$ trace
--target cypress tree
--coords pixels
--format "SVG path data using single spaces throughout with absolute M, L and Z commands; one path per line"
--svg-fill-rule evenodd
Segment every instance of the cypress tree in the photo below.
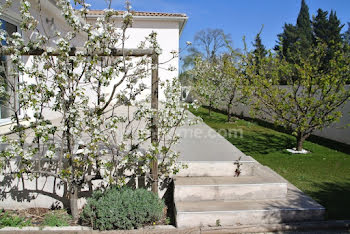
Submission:
M 300 43 L 300 48 L 304 56 L 308 56 L 309 51 L 313 43 L 313 37 L 311 24 L 309 12 L 309 9 L 305 2 L 305 0 L 302 0 L 301 5 L 300 11 L 298 16 L 296 25 L 298 33 L 298 40 Z
M 313 42 L 313 36 L 312 29 L 309 12 L 309 9 L 304 0 L 301 0 L 301 7 L 298 16 L 297 21 L 295 26 L 291 24 L 285 24 L 283 33 L 279 34 L 278 35 L 279 40 L 277 41 L 278 45 L 274 48 L 279 54 L 284 56 L 288 61 L 292 61 L 293 53 L 294 55 L 298 49 L 302 52 L 303 56 L 307 57 L 310 49 L 311 49 Z
M 330 46 L 336 45 L 342 42 L 341 31 L 344 26 L 344 24 L 341 24 L 340 20 L 337 17 L 336 12 L 331 11 L 330 15 L 329 16 L 329 42 L 328 42 Z
M 267 55 L 267 51 L 264 45 L 263 44 L 260 36 L 263 28 L 261 28 L 260 32 L 256 35 L 255 40 L 253 44 L 254 48 L 253 53 L 255 60 L 256 64 L 259 64 L 261 58 L 263 58 Z
M 328 42 L 329 40 L 329 22 L 327 18 L 328 16 L 328 12 L 321 9 L 318 9 L 316 17 L 313 17 L 312 26 L 313 26 L 314 38 L 314 43 L 316 43 L 319 39 L 325 41 L 323 42 Z
M 259 74 L 261 60 L 267 55 L 267 51 L 264 45 L 263 44 L 260 36 L 262 31 L 263 27 L 262 27 L 259 33 L 256 35 L 254 43 L 253 42 L 254 49 L 252 53 L 253 54 L 252 61 L 253 59 L 252 64 L 256 66 L 256 74 Z
M 295 44 L 298 38 L 298 32 L 296 26 L 295 26 L 291 24 L 285 24 L 283 28 L 283 33 L 277 35 L 278 37 L 277 45 L 275 46 L 274 50 L 277 51 L 280 56 L 284 56 L 287 60 L 288 62 L 291 55 L 294 51 L 295 53 L 296 47 L 295 49 Z
M 331 12 L 327 20 L 328 12 L 318 9 L 317 16 L 313 18 L 313 23 L 312 21 L 314 36 L 314 47 L 320 40 L 327 45 L 328 49 L 326 50 L 327 54 L 323 61 L 323 69 L 327 70 L 329 67 L 329 61 L 334 57 L 334 53 L 342 49 L 342 39 L 341 30 L 343 26 L 338 18 L 337 19 L 336 12 L 331 11 Z

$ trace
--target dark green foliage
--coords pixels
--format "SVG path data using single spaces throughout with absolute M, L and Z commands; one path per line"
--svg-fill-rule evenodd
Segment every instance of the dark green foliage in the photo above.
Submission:
M 341 24 L 340 20 L 337 17 L 336 12 L 331 11 L 330 15 L 329 16 L 329 36 L 330 34 L 329 44 L 332 46 L 336 45 L 342 42 L 342 38 L 340 33 L 342 29 L 344 26 L 344 24 Z
M 329 34 L 329 22 L 327 18 L 328 16 L 328 12 L 321 9 L 318 9 L 316 18 L 314 17 L 312 22 L 314 34 L 315 42 L 313 43 L 316 43 L 316 40 L 319 39 L 325 41 L 323 42 L 328 42 L 329 40 L 330 35 Z
M 328 19 L 327 17 L 329 12 L 318 9 L 317 16 L 313 18 L 313 23 L 312 21 L 314 36 L 314 47 L 321 41 L 326 44 L 328 48 L 325 57 L 322 62 L 323 62 L 323 70 L 328 70 L 330 66 L 329 61 L 334 57 L 336 52 L 342 50 L 342 36 L 340 32 L 344 25 L 341 25 L 340 21 L 337 17 L 335 12 L 331 11 Z
M 116 188 L 112 188 L 107 190 L 103 193 L 99 191 L 94 192 L 92 197 L 88 199 L 87 203 L 82 212 L 81 217 L 83 222 L 90 225 L 95 229 L 103 230 L 126 229 L 138 228 L 144 225 L 159 221 L 163 218 L 165 206 L 163 201 L 154 194 L 144 189 L 139 189 L 133 190 L 129 188 L 124 188 L 120 189 Z
M 295 52 L 295 51 L 299 50 L 303 52 L 303 57 L 306 58 L 313 43 L 313 36 L 310 18 L 309 13 L 309 9 L 304 0 L 302 0 L 301 5 L 300 11 L 298 15 L 297 21 L 295 26 L 291 24 L 285 24 L 283 33 L 278 35 L 278 44 L 275 49 L 281 56 L 283 55 L 288 61 L 293 62 L 298 62 L 296 61 L 292 61 L 291 57 Z
M 26 220 L 25 218 L 15 215 L 8 213 L 10 212 L 4 211 L 0 211 L 0 228 L 7 227 L 22 227 L 31 225 L 31 224 L 30 220 Z
M 335 11 L 331 11 L 328 17 L 328 11 L 323 11 L 322 9 L 318 9 L 317 14 L 310 22 L 309 9 L 304 0 L 302 0 L 300 11 L 298 15 L 297 21 L 295 26 L 291 24 L 285 24 L 283 33 L 279 34 L 277 44 L 274 49 L 277 51 L 281 58 L 284 57 L 287 62 L 296 65 L 301 65 L 301 61 L 300 59 L 296 59 L 295 54 L 300 54 L 301 59 L 307 59 L 310 55 L 311 51 L 318 46 L 319 43 L 323 43 L 327 45 L 326 54 L 321 62 L 322 62 L 321 70 L 327 71 L 331 68 L 330 62 L 336 55 L 336 53 L 344 49 L 342 46 L 345 36 L 340 33 L 343 26 L 337 16 Z M 285 84 L 284 79 L 281 79 L 281 84 Z M 294 77 L 295 80 L 299 79 L 298 77 Z M 349 37 L 350 39 L 350 32 Z
M 255 40 L 253 44 L 254 48 L 253 53 L 256 65 L 257 64 L 259 64 L 260 60 L 266 56 L 267 55 L 267 51 L 265 47 L 262 43 L 261 37 L 260 37 L 263 28 L 261 28 L 260 32 L 256 35 Z
M 301 4 L 301 8 L 298 16 L 296 25 L 298 32 L 298 40 L 300 43 L 300 48 L 303 48 L 304 54 L 304 56 L 308 56 L 308 51 L 309 49 L 312 45 L 313 41 L 313 37 L 311 24 L 309 12 L 309 9 L 305 2 L 305 0 L 302 0 Z
M 284 56 L 288 61 L 291 56 L 291 55 L 296 49 L 296 44 L 298 37 L 298 32 L 297 27 L 291 24 L 285 24 L 283 28 L 283 33 L 279 34 L 278 35 L 278 45 L 276 45 L 274 49 L 277 51 L 280 56 Z
M 60 210 L 58 211 L 54 211 L 51 213 L 46 214 L 42 223 L 42 226 L 49 226 L 58 227 L 65 226 L 69 226 L 69 221 L 73 220 L 72 219 L 70 215 L 69 216 L 65 210 Z
M 318 9 L 317 14 L 317 16 L 313 18 L 312 24 L 313 26 L 314 40 L 314 44 L 317 44 L 317 40 L 321 40 L 326 43 L 329 47 L 333 47 L 340 44 L 342 41 L 342 36 L 340 32 L 344 26 L 337 17 L 335 12 L 331 11 L 331 12 L 328 19 L 327 17 L 329 12 Z

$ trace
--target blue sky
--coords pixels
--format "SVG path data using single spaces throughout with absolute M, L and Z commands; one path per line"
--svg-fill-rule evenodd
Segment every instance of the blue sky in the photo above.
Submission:
M 255 36 L 259 31 L 263 23 L 264 29 L 261 36 L 264 44 L 269 50 L 274 47 L 278 32 L 282 32 L 282 28 L 285 22 L 295 24 L 300 7 L 301 0 L 130 0 L 134 11 L 150 11 L 180 13 L 185 13 L 190 17 L 181 37 L 180 47 L 184 47 L 186 41 L 192 41 L 195 33 L 200 30 L 206 28 L 221 28 L 227 33 L 231 34 L 234 48 L 243 48 L 242 38 L 244 34 L 249 47 Z M 318 8 L 329 11 L 332 9 L 336 11 L 338 17 L 344 25 L 343 31 L 348 29 L 347 22 L 350 22 L 350 0 L 305 0 L 310 10 L 310 15 L 316 14 Z M 104 0 L 89 0 L 94 9 L 103 9 L 106 7 Z M 124 4 L 124 0 L 113 0 L 113 8 L 118 9 L 123 9 Z

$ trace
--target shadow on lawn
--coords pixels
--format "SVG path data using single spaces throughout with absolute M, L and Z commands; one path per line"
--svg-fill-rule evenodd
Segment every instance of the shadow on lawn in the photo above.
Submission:
M 313 187 L 318 188 L 318 191 L 305 191 L 308 195 L 312 197 L 326 208 L 326 219 L 350 220 L 350 178 L 349 182 L 329 183 L 331 182 L 319 183 L 314 183 Z
M 344 143 L 325 138 L 319 136 L 313 135 L 312 135 L 306 140 L 338 151 L 348 154 L 350 154 L 350 149 L 349 145 Z M 282 132 L 288 134 L 290 134 L 292 130 L 284 128 L 285 127 L 278 126 L 275 124 L 261 119 L 249 117 L 246 117 L 242 115 L 237 115 L 233 114 L 233 116 L 238 118 L 244 120 L 255 123 L 260 126 L 275 130 L 275 131 Z M 215 122 L 218 123 L 223 123 L 222 120 L 226 121 L 226 118 L 220 118 L 218 117 L 214 118 L 207 113 L 203 112 L 199 113 L 203 117 L 209 118 Z M 214 109 L 213 111 L 226 115 L 226 111 L 220 110 L 218 109 Z
M 289 148 L 294 145 L 294 141 L 290 137 L 282 135 L 275 135 L 277 134 L 259 132 L 258 134 L 243 134 L 243 138 L 228 138 L 228 140 L 242 151 L 247 154 L 267 154 L 273 152 L 280 151 L 284 152 L 288 154 L 285 149 Z

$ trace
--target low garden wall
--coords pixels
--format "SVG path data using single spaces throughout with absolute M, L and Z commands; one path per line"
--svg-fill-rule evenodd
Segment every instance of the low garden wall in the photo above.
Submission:
M 60 209 L 69 207 L 69 200 L 67 196 L 67 184 L 63 183 L 60 179 L 53 176 L 40 176 L 34 177 L 33 174 L 24 174 L 20 177 L 5 170 L 0 175 L 0 209 L 16 209 L 39 208 L 49 208 Z M 93 191 L 104 189 L 109 186 L 108 179 L 97 179 L 89 182 L 88 184 L 81 188 L 78 194 L 78 208 L 81 209 L 86 203 L 86 199 L 91 196 Z M 146 181 L 145 176 L 139 176 L 131 171 L 125 171 L 126 181 L 125 179 L 126 186 L 133 188 L 144 188 L 150 191 L 150 185 Z M 160 180 L 158 193 L 160 197 L 163 197 L 167 190 L 170 181 Z M 15 159 L 10 162 L 12 168 L 16 168 L 17 163 Z

